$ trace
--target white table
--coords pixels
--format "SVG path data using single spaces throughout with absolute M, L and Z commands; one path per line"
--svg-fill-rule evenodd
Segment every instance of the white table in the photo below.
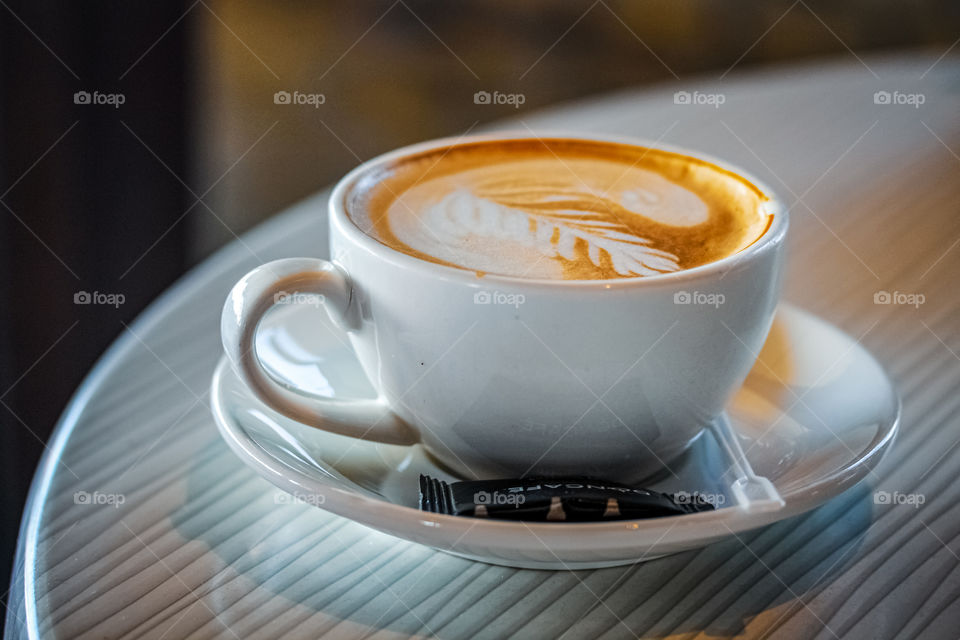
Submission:
M 9 637 L 357 637 L 368 633 L 379 638 L 437 635 L 444 638 L 527 637 L 741 636 L 756 637 L 957 637 L 960 632 L 960 446 L 960 339 L 957 277 L 960 273 L 960 58 L 929 55 L 860 61 L 852 57 L 611 95 L 525 118 L 518 125 L 634 134 L 702 150 L 746 167 L 794 202 L 786 297 L 856 335 L 889 368 L 906 401 L 901 437 L 878 471 L 879 487 L 862 486 L 803 516 L 704 549 L 630 567 L 573 573 L 517 570 L 469 562 L 379 534 L 307 505 L 275 504 L 276 489 L 242 465 L 219 438 L 207 407 L 207 385 L 219 352 L 219 308 L 230 285 L 249 268 L 273 258 L 325 252 L 324 192 L 295 207 L 222 250 L 159 299 L 104 356 L 66 411 L 36 477 L 23 522 L 7 621 Z M 874 488 L 925 496 L 922 507 L 874 504 Z M 673 104 L 677 90 L 724 93 L 721 107 Z M 875 291 L 922 293 L 921 307 L 874 304 Z M 875 91 L 924 94 L 924 105 L 874 104 Z M 76 492 L 123 496 L 121 505 L 77 504 Z

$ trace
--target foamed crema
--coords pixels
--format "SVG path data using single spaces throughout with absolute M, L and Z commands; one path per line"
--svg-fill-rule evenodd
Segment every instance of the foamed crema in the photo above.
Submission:
M 346 208 L 355 224 L 371 237 L 396 250 L 424 260 L 476 272 L 532 278 L 589 280 L 651 276 L 695 267 L 735 254 L 759 239 L 771 222 L 762 205 L 769 199 L 747 180 L 705 161 L 666 151 L 615 143 L 566 139 L 481 140 L 427 151 L 377 168 L 360 177 L 347 194 Z

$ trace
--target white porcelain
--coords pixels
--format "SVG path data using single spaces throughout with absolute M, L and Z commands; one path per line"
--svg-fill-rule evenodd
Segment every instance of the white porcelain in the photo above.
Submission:
M 779 294 L 787 217 L 775 200 L 767 204 L 773 221 L 765 234 L 750 247 L 735 255 L 701 267 L 652 277 L 599 281 L 534 280 L 475 273 L 423 261 L 394 250 L 365 235 L 347 216 L 344 199 L 355 182 L 373 167 L 425 150 L 465 141 L 448 139 L 406 147 L 375 159 L 349 173 L 331 193 L 329 215 L 332 262 L 311 258 L 280 260 L 255 269 L 237 283 L 224 305 L 221 328 L 224 347 L 237 375 L 269 406 L 295 420 L 333 432 L 379 442 L 403 444 L 419 442 L 448 467 L 464 475 L 514 477 L 535 473 L 596 475 L 625 481 L 650 475 L 683 451 L 720 412 L 734 390 L 742 382 L 767 334 Z M 326 310 L 346 334 L 377 394 L 376 398 L 310 398 L 264 373 L 252 345 L 260 318 L 276 301 L 309 303 L 316 300 L 294 292 L 322 296 Z M 643 141 L 609 138 L 614 141 L 659 146 Z M 721 297 L 724 304 L 696 303 Z M 719 161 L 711 162 L 741 174 Z
M 851 338 L 814 316 L 787 305 L 781 305 L 759 360 L 725 408 L 753 469 L 773 482 L 785 505 L 778 511 L 750 511 L 738 507 L 729 489 L 736 472 L 709 432 L 648 486 L 667 492 L 687 491 L 713 495 L 722 508 L 712 512 L 666 518 L 598 523 L 521 523 L 424 513 L 417 509 L 419 472 L 454 480 L 420 446 L 387 445 L 336 435 L 292 421 L 259 402 L 222 359 L 212 381 L 212 409 L 222 435 L 238 457 L 285 493 L 277 493 L 277 501 L 301 500 L 392 535 L 476 560 L 519 567 L 554 569 L 590 568 L 632 563 L 702 546 L 737 533 L 777 521 L 816 507 L 862 480 L 892 444 L 899 418 L 899 401 L 891 383 L 877 362 Z M 288 307 L 266 317 L 257 345 L 268 371 L 278 379 L 318 398 L 377 397 L 344 337 L 316 308 Z

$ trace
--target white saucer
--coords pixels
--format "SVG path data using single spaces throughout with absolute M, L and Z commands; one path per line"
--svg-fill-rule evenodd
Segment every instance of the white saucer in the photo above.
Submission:
M 418 508 L 418 474 L 453 480 L 419 448 L 369 443 L 322 432 L 283 417 L 254 399 L 222 359 L 212 379 L 211 407 L 222 436 L 238 456 L 267 480 L 303 501 L 381 531 L 470 559 L 516 567 L 547 569 L 582 569 L 628 564 L 702 546 L 739 532 L 766 525 L 814 508 L 863 480 L 895 439 L 901 406 L 890 380 L 870 354 L 842 332 L 814 316 L 789 305 L 782 305 L 758 362 L 726 410 L 755 472 L 770 479 L 786 502 L 781 510 L 755 513 L 739 508 L 728 491 L 733 478 L 729 460 L 708 431 L 665 476 L 646 486 L 666 492 L 688 491 L 715 496 L 721 508 L 710 512 L 644 520 L 595 523 L 523 523 L 423 513 Z M 257 349 L 271 373 L 279 379 L 323 396 L 375 395 L 350 349 L 346 335 L 330 325 L 323 311 L 307 306 L 278 307 L 262 323 Z

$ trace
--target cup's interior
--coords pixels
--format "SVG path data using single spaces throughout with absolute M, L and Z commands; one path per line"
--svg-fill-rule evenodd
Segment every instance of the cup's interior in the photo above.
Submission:
M 381 244 L 416 259 L 483 274 L 542 279 L 587 280 L 653 276 L 697 267 L 740 253 L 760 240 L 772 226 L 771 196 L 747 178 L 717 164 L 684 153 L 620 142 L 562 137 L 499 138 L 486 136 L 443 144 L 420 145 L 386 155 L 353 172 L 343 193 L 343 207 L 354 226 Z

